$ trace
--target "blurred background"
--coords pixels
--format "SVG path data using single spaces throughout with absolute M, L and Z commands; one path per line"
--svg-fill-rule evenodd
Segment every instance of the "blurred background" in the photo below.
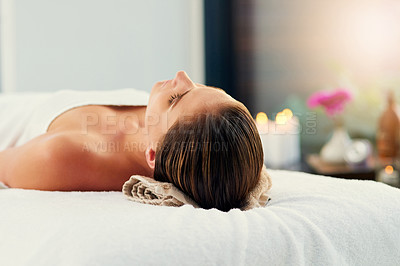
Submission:
M 354 94 L 353 101 L 347 106 L 343 115 L 346 126 L 351 136 L 374 140 L 377 120 L 385 105 L 386 90 L 393 90 L 399 102 L 400 90 L 400 0 L 342 0 L 330 1 L 308 0 L 293 1 L 287 0 L 140 0 L 0 0 L 0 71 L 1 89 L 4 93 L 18 91 L 47 91 L 63 89 L 90 90 L 109 90 L 127 87 L 132 87 L 149 91 L 155 81 L 172 78 L 177 70 L 185 70 L 194 81 L 224 88 L 231 95 L 245 104 L 254 116 L 262 110 L 271 118 L 284 108 L 289 107 L 299 119 L 302 127 L 301 140 L 303 152 L 315 152 L 326 142 L 334 125 L 321 109 L 307 109 L 306 100 L 315 91 L 345 88 Z
M 1 91 L 46 91 L 64 89 L 89 90 L 106 90 L 131 87 L 149 91 L 155 81 L 172 78 L 176 71 L 184 69 L 199 82 L 204 82 L 204 45 L 202 1 L 188 0 L 69 0 L 1 0 Z

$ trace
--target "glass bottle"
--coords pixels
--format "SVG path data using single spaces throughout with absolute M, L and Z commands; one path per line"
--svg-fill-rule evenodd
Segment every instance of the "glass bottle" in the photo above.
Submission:
M 381 162 L 393 161 L 398 154 L 399 147 L 400 129 L 400 125 L 399 116 L 394 98 L 393 92 L 389 91 L 387 99 L 387 107 L 385 111 L 381 115 L 379 119 L 378 129 L 376 139 L 378 156 Z

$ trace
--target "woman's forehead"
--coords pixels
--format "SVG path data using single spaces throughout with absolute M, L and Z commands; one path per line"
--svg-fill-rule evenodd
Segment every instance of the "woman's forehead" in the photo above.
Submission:
M 223 90 L 212 87 L 205 86 L 197 89 L 193 89 L 182 99 L 180 103 L 181 105 L 181 109 L 188 112 L 191 111 L 195 112 L 204 111 L 211 108 L 211 112 L 213 108 L 218 109 L 218 105 L 219 106 L 235 101 L 232 97 L 225 93 Z

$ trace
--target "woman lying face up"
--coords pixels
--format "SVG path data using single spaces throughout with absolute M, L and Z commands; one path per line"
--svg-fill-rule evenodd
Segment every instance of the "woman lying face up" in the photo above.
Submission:
M 156 83 L 152 89 L 148 104 L 120 106 L 110 101 L 112 105 L 87 105 L 88 99 L 78 99 L 83 95 L 79 92 L 69 93 L 74 101 L 86 103 L 86 105 L 77 103 L 75 107 L 60 113 L 51 122 L 46 131 L 30 139 L 22 145 L 9 148 L 0 152 L 0 181 L 9 187 L 29 189 L 71 191 L 90 191 L 119 190 L 131 175 L 139 175 L 153 177 L 158 181 L 170 182 L 189 196 L 202 208 L 217 208 L 224 211 L 234 208 L 246 208 L 249 194 L 258 183 L 263 164 L 263 155 L 261 141 L 253 119 L 245 106 L 228 95 L 223 90 L 193 83 L 184 71 L 179 71 L 173 79 Z M 50 102 L 38 108 L 63 106 L 63 98 L 57 93 L 50 97 Z M 134 149 L 125 149 L 125 144 L 135 144 Z M 128 95 L 124 102 L 130 102 L 128 97 L 136 97 L 134 93 Z M 107 144 L 106 149 L 100 148 L 98 144 Z M 110 125 L 109 118 L 119 122 Z M 148 98 L 135 94 L 143 100 Z M 34 118 L 41 117 L 37 115 L 30 118 L 37 122 Z M 112 96 L 119 99 L 119 93 Z M 31 132 L 28 124 L 27 131 Z M 125 118 L 131 116 L 131 120 Z
M 203 208 L 215 208 L 225 211 L 235 208 L 242 208 L 246 205 L 249 193 L 257 185 L 263 164 L 263 154 L 261 141 L 255 124 L 249 112 L 243 104 L 237 101 L 220 89 L 193 83 L 184 71 L 179 71 L 173 80 L 162 81 L 155 84 L 152 89 L 145 116 L 145 127 L 147 132 L 148 144 L 145 154 L 147 164 L 153 171 L 154 180 L 165 182 L 170 182 L 187 194 Z

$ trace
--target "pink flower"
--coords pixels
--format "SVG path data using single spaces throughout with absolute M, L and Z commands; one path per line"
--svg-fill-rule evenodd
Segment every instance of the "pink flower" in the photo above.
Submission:
M 334 116 L 334 115 L 342 112 L 346 103 L 352 99 L 352 94 L 348 90 L 340 88 L 332 92 L 326 91 L 320 91 L 313 94 L 308 98 L 307 104 L 309 108 L 314 108 L 320 105 L 324 107 L 326 112 L 328 116 Z

